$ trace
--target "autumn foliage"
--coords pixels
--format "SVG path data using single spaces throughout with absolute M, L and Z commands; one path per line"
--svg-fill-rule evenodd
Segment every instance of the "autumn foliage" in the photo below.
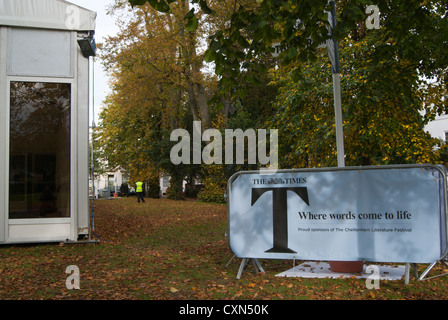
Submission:
M 318 49 L 316 44 L 328 36 L 327 19 L 328 1 L 301 2 L 264 0 L 260 1 L 172 1 L 116 0 L 110 11 L 121 25 L 121 31 L 100 45 L 102 63 L 111 76 L 112 93 L 107 98 L 98 131 L 100 146 L 107 161 L 112 167 L 121 167 L 127 170 L 133 179 L 156 179 L 162 172 L 171 176 L 170 198 L 182 199 L 182 180 L 192 181 L 199 177 L 204 185 L 199 197 L 204 201 L 221 201 L 228 178 L 236 171 L 258 169 L 259 165 L 174 165 L 170 160 L 170 150 L 176 142 L 170 141 L 170 132 L 181 127 L 192 134 L 192 121 L 201 121 L 202 129 L 278 129 L 280 169 L 337 166 L 332 70 L 326 49 Z M 366 1 L 345 0 L 337 3 L 338 23 L 333 35 L 338 41 L 339 49 L 344 140 L 346 166 L 446 162 L 445 147 L 438 149 L 440 142 L 425 131 L 425 125 L 437 115 L 448 111 L 446 37 L 441 36 L 448 32 L 447 8 L 443 1 L 409 1 L 397 0 L 379 3 L 381 18 L 379 29 L 366 29 Z M 271 46 L 278 40 L 284 50 L 276 60 L 271 55 Z M 315 43 L 309 46 L 310 37 Z

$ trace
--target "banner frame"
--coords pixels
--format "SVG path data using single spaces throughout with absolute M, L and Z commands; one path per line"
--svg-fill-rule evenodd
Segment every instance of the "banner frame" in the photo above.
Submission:
M 440 229 L 440 258 L 429 265 L 417 280 L 423 280 L 426 276 L 437 263 L 442 261 L 448 265 L 446 260 L 448 255 L 448 223 L 447 200 L 447 170 L 443 165 L 425 164 L 398 164 L 396 165 L 359 166 L 337 167 L 301 168 L 302 169 L 283 169 L 273 170 L 265 169 L 245 171 L 236 172 L 228 179 L 227 190 L 227 216 L 228 224 L 226 231 L 229 248 L 233 253 L 230 244 L 230 239 L 231 235 L 230 230 L 230 214 L 231 210 L 230 206 L 232 194 L 232 184 L 237 178 L 243 175 L 250 174 L 271 175 L 277 173 L 291 173 L 318 172 L 341 171 L 351 171 L 355 170 L 362 171 L 370 170 L 405 169 L 431 169 L 439 172 L 441 184 L 439 191 L 443 193 L 440 198 L 443 202 L 440 209 L 440 221 L 439 225 Z M 249 259 L 246 257 L 240 257 L 243 259 Z

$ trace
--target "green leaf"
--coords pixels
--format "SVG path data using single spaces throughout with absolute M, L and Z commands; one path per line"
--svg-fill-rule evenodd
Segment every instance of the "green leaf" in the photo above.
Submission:
M 215 12 L 215 11 L 209 8 L 205 0 L 199 0 L 199 4 L 203 12 L 207 14 L 214 14 Z
M 170 11 L 170 8 L 168 4 L 163 0 L 147 0 L 147 1 L 152 7 L 158 11 L 166 13 Z
M 143 5 L 148 1 L 146 0 L 129 0 L 129 4 L 130 3 L 132 7 L 139 5 Z
M 204 61 L 207 62 L 211 62 L 215 60 L 217 55 L 217 50 L 222 47 L 221 46 L 219 42 L 215 40 L 212 40 L 210 44 L 208 49 L 206 51 L 204 57 Z
M 210 62 L 214 61 L 216 57 L 216 53 L 213 51 L 209 49 L 205 52 L 204 59 L 205 62 Z
M 295 58 L 298 52 L 296 48 L 295 47 L 291 47 L 287 50 L 286 55 L 289 59 L 291 59 Z
M 159 1 L 158 2 L 156 7 L 155 7 L 158 11 L 166 13 L 170 11 L 170 7 L 165 1 L 161 0 Z
M 184 17 L 184 19 L 192 19 L 190 18 L 194 17 L 194 10 L 195 12 L 194 8 L 190 10 Z
M 194 14 L 192 17 L 188 18 L 188 21 L 185 26 L 187 31 L 193 32 L 197 30 L 198 26 L 198 19 Z
M 238 44 L 243 48 L 248 48 L 250 47 L 250 43 L 242 36 L 239 36 L 238 39 Z

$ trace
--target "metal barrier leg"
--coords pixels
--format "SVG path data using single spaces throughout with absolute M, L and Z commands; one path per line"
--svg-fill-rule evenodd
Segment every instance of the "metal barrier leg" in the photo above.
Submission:
M 228 266 L 236 256 L 234 254 L 232 257 L 228 262 L 225 267 L 227 268 Z
M 261 265 L 257 259 L 247 258 L 243 258 L 239 268 L 239 270 L 236 278 L 239 280 L 242 274 L 242 273 L 249 263 L 252 263 L 253 268 L 256 273 L 260 272 L 265 273 L 265 272 L 261 266 Z
M 419 278 L 419 280 L 423 280 L 427 274 L 431 271 L 432 268 L 436 265 L 437 261 L 434 262 L 423 272 Z
M 236 278 L 239 279 L 240 279 L 241 276 L 243 271 L 247 265 L 249 259 L 245 258 L 243 258 Z
M 257 266 L 259 271 L 257 272 L 260 272 L 265 273 L 265 272 L 258 260 L 259 259 L 254 259 L 254 261 Z
M 414 270 L 414 275 L 415 279 L 418 279 L 418 273 L 417 264 L 415 263 L 406 263 L 405 276 L 405 283 L 406 285 L 409 284 L 411 269 L 413 266 Z
M 410 270 L 410 263 L 406 263 L 405 274 L 405 284 L 407 285 L 409 284 Z
M 424 280 L 424 279 L 426 276 L 432 269 L 437 263 L 438 262 L 442 262 L 448 265 L 446 261 L 435 261 L 437 262 L 433 262 L 422 274 L 419 279 L 420 280 Z M 443 276 L 448 275 L 448 273 L 444 273 L 442 274 L 436 275 L 428 278 L 426 279 L 430 279 L 439 277 Z

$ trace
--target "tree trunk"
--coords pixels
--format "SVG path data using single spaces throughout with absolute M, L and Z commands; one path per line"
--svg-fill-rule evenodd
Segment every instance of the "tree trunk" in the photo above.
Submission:
M 203 128 L 207 129 L 211 127 L 210 114 L 209 115 L 208 99 L 207 99 L 203 85 L 200 83 L 196 83 L 195 85 L 196 89 L 197 99 Z

